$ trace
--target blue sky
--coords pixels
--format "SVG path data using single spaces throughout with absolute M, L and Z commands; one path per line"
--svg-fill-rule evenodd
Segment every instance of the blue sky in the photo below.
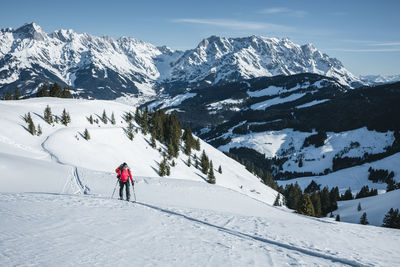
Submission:
M 346 68 L 356 74 L 400 74 L 400 1 L 390 0 L 373 1 L 369 0 L 328 0 L 246 1 L 205 0 L 201 1 L 156 1 L 152 0 L 132 1 L 113 0 L 109 1 L 72 0 L 66 1 L 21 0 L 2 2 L 0 12 L 0 27 L 18 27 L 27 22 L 36 22 L 48 33 L 58 29 L 73 29 L 79 33 L 86 32 L 100 36 L 106 35 L 111 37 L 130 36 L 159 45 L 167 45 L 174 49 L 187 49 L 195 47 L 202 39 L 212 35 L 231 37 L 258 35 L 269 37 L 288 37 L 298 44 L 312 43 L 323 52 L 342 61 Z

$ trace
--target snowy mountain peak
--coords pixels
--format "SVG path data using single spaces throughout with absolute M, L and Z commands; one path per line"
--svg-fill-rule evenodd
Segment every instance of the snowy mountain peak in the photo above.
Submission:
M 206 87 L 211 85 L 265 76 L 290 75 L 301 73 L 314 73 L 334 78 L 343 85 L 351 87 L 356 83 L 363 84 L 360 80 L 343 67 L 340 61 L 322 53 L 311 44 L 301 46 L 286 38 L 270 38 L 259 36 L 232 38 L 213 36 L 204 39 L 193 49 L 185 51 L 175 51 L 165 46 L 157 47 L 152 44 L 127 36 L 116 39 L 107 36 L 98 37 L 85 33 L 79 34 L 71 30 L 57 30 L 47 35 L 36 23 L 29 23 L 15 30 L 6 29 L 0 30 L 0 95 L 18 86 L 25 94 L 31 94 L 44 82 L 54 81 L 74 87 L 81 96 L 107 99 L 111 99 L 125 95 L 139 94 L 154 95 L 161 88 L 173 88 L 178 92 L 191 88 Z
M 14 33 L 19 34 L 24 38 L 28 38 L 33 39 L 38 41 L 42 41 L 46 40 L 47 34 L 43 31 L 41 27 L 35 23 L 31 22 L 32 23 L 27 23 L 20 27 L 15 30 Z

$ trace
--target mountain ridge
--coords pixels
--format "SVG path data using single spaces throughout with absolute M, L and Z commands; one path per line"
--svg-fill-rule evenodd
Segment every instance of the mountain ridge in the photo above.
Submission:
M 158 46 L 130 37 L 123 36 L 117 39 L 105 36 L 99 37 L 86 33 L 77 33 L 72 30 L 57 30 L 47 35 L 37 23 L 28 23 L 16 29 L 6 28 L 0 30 L 0 95 L 19 86 L 26 96 L 34 94 L 42 82 L 54 81 L 73 88 L 75 94 L 84 97 L 107 99 L 113 99 L 126 95 L 154 95 L 161 92 L 172 94 L 192 89 L 221 83 L 265 76 L 286 75 L 308 72 L 332 77 L 346 87 L 356 87 L 363 84 L 361 80 L 349 72 L 340 61 L 322 53 L 311 44 L 299 46 L 286 37 L 281 39 L 256 36 L 230 38 L 211 36 L 202 40 L 195 48 L 184 51 L 173 50 L 166 46 Z

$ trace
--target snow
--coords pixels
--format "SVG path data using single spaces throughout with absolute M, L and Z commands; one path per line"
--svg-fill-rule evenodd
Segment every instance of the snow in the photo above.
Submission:
M 324 175 L 318 176 L 311 176 L 305 177 L 282 181 L 278 181 L 278 184 L 284 186 L 288 184 L 297 182 L 302 189 L 304 189 L 309 185 L 312 180 L 319 184 L 323 187 L 328 186 L 329 188 L 337 186 L 342 194 L 350 187 L 355 194 L 365 185 L 367 185 L 371 188 L 377 189 L 381 192 L 386 190 L 386 183 L 374 183 L 368 179 L 369 174 L 368 170 L 371 166 L 374 169 L 386 169 L 395 173 L 394 180 L 400 181 L 400 167 L 398 163 L 400 160 L 400 153 L 396 153 L 396 154 L 374 162 L 368 163 L 362 165 L 344 169 Z
M 228 98 L 230 99 L 227 99 L 215 102 L 212 103 L 207 105 L 207 109 L 212 110 L 218 110 L 228 107 L 232 110 L 234 109 L 238 109 L 238 111 L 240 110 L 236 107 L 233 106 L 243 102 L 243 99 L 234 99 Z
M 149 105 L 148 106 L 149 109 L 152 110 L 156 108 L 161 109 L 168 107 L 171 107 L 180 105 L 184 100 L 195 97 L 198 94 L 194 93 L 187 93 L 183 94 L 177 95 L 172 98 L 170 98 L 166 96 L 163 98 L 154 102 Z
M 384 217 L 391 208 L 396 209 L 400 209 L 400 190 L 394 190 L 384 194 L 380 194 L 376 196 L 370 197 L 338 202 L 338 210 L 335 211 L 334 214 L 339 214 L 342 221 L 354 223 L 360 223 L 360 218 L 365 211 L 367 214 L 367 218 L 368 222 L 372 225 L 381 226 L 383 222 Z M 357 209 L 359 202 L 361 206 L 361 210 L 359 212 Z
M 251 109 L 256 110 L 265 110 L 265 109 L 274 105 L 290 102 L 294 101 L 304 96 L 306 94 L 304 93 L 299 93 L 295 94 L 292 94 L 286 97 L 277 97 L 270 99 L 251 105 Z
M 339 132 L 341 133 L 327 132 L 327 138 L 324 145 L 317 148 L 312 145 L 307 147 L 303 147 L 305 138 L 316 133 L 302 132 L 291 129 L 285 129 L 278 131 L 272 131 L 258 132 L 241 135 L 236 135 L 232 133 L 232 129 L 240 125 L 239 124 L 220 137 L 231 137 L 231 142 L 225 145 L 219 147 L 220 150 L 228 152 L 230 148 L 236 147 L 246 147 L 251 148 L 263 154 L 267 157 L 287 157 L 288 159 L 283 165 L 284 171 L 297 172 L 311 172 L 317 174 L 323 173 L 327 169 L 332 169 L 332 160 L 337 155 L 341 157 L 362 157 L 365 153 L 374 154 L 385 152 L 388 146 L 392 145 L 395 139 L 393 131 L 383 132 L 370 131 L 365 127 L 349 131 Z M 303 166 L 299 168 L 298 161 L 302 158 Z
M 327 101 L 329 101 L 329 99 L 323 99 L 321 100 L 314 100 L 310 102 L 297 106 L 295 107 L 298 109 L 299 109 L 312 106 L 317 105 L 323 103 Z
M 149 146 L 149 137 L 137 132 L 132 142 L 123 134 L 121 115 L 135 107 L 109 101 L 40 98 L 27 100 L 0 102 L 0 197 L 0 266 L 36 265 L 55 266 L 63 265 L 164 266 L 281 266 L 285 265 L 306 266 L 376 266 L 395 266 L 400 260 L 398 244 L 400 231 L 391 229 L 338 222 L 328 219 L 319 219 L 293 214 L 290 210 L 271 206 L 277 193 L 263 184 L 242 166 L 219 151 L 201 141 L 201 146 L 213 161 L 216 168 L 221 163 L 223 174 L 216 173 L 217 185 L 210 185 L 204 181 L 204 175 L 193 167 L 187 167 L 185 163 L 187 157 L 181 154 L 176 160 L 177 166 L 172 168 L 171 177 L 159 177 L 154 169 L 161 158 L 160 154 Z M 110 198 L 116 182 L 114 168 L 123 161 L 128 162 L 134 174 L 137 203 L 130 203 Z M 70 112 L 72 121 L 68 127 L 57 125 L 53 126 L 46 124 L 40 116 L 46 105 L 50 106 L 54 114 L 60 114 L 64 107 Z M 113 111 L 117 120 L 117 125 L 103 124 L 90 125 L 86 117 L 90 115 L 100 115 L 105 108 L 108 115 Z M 23 128 L 24 123 L 21 116 L 30 111 L 35 124 L 40 123 L 43 129 L 43 136 L 32 136 Z M 83 140 L 79 135 L 86 127 L 92 136 L 89 141 Z

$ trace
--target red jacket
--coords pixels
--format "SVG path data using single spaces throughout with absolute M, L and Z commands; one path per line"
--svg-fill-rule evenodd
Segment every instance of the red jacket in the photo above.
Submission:
M 130 169 L 124 170 L 125 169 L 121 169 L 118 173 L 118 176 L 120 176 L 120 181 L 123 182 L 127 182 L 129 177 L 132 182 L 133 182 L 133 180 Z

